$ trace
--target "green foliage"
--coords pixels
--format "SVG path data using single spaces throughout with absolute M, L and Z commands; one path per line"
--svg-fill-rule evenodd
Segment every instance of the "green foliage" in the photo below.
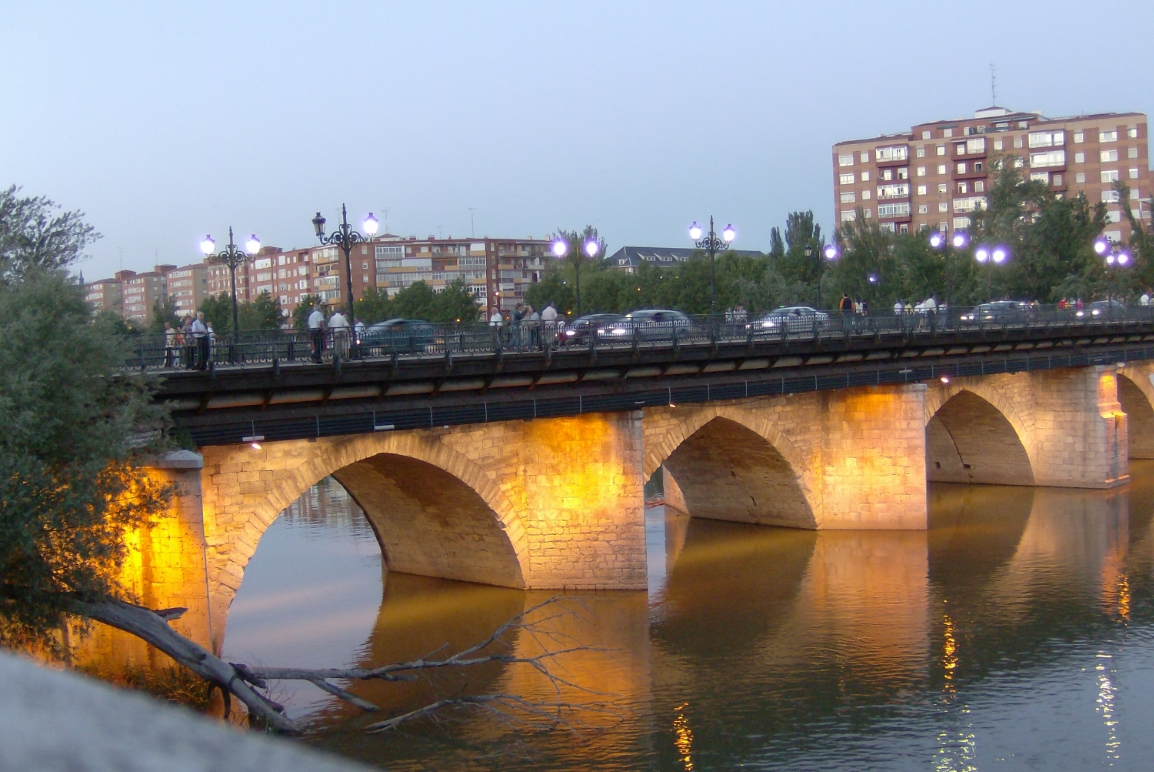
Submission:
M 175 303 L 169 297 L 165 296 L 156 300 L 153 307 L 153 316 L 152 320 L 148 326 L 148 331 L 154 333 L 160 333 L 164 332 L 164 326 L 165 322 L 169 322 L 174 328 L 180 328 L 180 320 L 177 315 Z
M 166 507 L 167 491 L 139 469 L 143 453 L 155 450 L 165 424 L 164 413 L 150 400 L 155 383 L 141 375 L 116 371 L 131 354 L 124 337 L 110 333 L 107 321 L 90 325 L 90 310 L 83 298 L 83 288 L 59 271 L 32 266 L 15 273 L 16 280 L 0 285 L 0 427 L 0 645 L 54 647 L 54 634 L 73 597 L 92 598 L 121 593 L 115 574 L 125 555 L 124 530 Z M 46 255 L 41 262 L 55 266 L 59 260 Z
M 237 316 L 241 332 L 261 330 L 266 331 L 279 329 L 283 318 L 279 300 L 265 290 L 253 302 L 239 302 L 237 306 Z M 222 293 L 215 296 L 208 296 L 202 302 L 198 310 L 204 313 L 206 322 L 218 336 L 231 333 L 233 314 L 231 293 Z
M 362 321 L 366 324 L 372 324 L 386 319 L 391 318 L 392 304 L 386 288 L 367 288 L 360 299 L 356 300 L 354 306 L 354 318 Z
M 457 323 L 468 324 L 476 322 L 483 310 L 476 305 L 475 298 L 464 280 L 457 279 L 438 293 L 423 281 L 415 282 L 389 299 L 385 289 L 367 291 L 355 305 L 356 317 L 368 324 L 391 318 L 409 318 L 449 324 Z
M 788 213 L 783 243 L 781 233 L 775 228 L 771 233 L 771 252 L 774 268 L 786 285 L 791 285 L 797 290 L 798 302 L 817 305 L 817 287 L 829 269 L 828 263 L 823 254 L 825 245 L 820 226 L 815 223 L 812 211 Z
M 83 221 L 83 214 L 79 212 L 57 213 L 58 205 L 44 197 L 22 197 L 18 195 L 20 188 L 14 185 L 0 192 L 0 282 L 19 281 L 26 272 L 38 268 L 53 270 L 64 268 L 80 258 L 85 248 L 100 237 L 94 229 Z
M 222 293 L 218 295 L 209 295 L 201 303 L 197 311 L 204 313 L 206 324 L 210 326 L 216 334 L 220 335 L 230 330 L 232 326 L 232 308 L 231 295 L 227 293 Z
M 134 665 L 113 670 L 94 667 L 79 668 L 87 674 L 119 687 L 140 691 L 162 700 L 188 707 L 200 712 L 208 712 L 212 706 L 212 698 L 208 684 L 196 674 L 182 666 L 176 665 L 151 667 Z
M 308 294 L 300 297 L 299 301 L 292 314 L 292 325 L 293 329 L 304 332 L 308 330 L 308 317 L 311 313 L 315 304 L 321 304 L 320 298 L 312 294 Z

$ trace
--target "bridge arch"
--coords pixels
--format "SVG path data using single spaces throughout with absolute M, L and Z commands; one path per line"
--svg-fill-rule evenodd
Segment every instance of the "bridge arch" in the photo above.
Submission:
M 967 379 L 930 390 L 925 399 L 926 455 L 927 478 L 933 481 L 1014 485 L 1034 485 L 1037 462 L 1030 426 L 1021 416 L 1014 401 L 986 380 Z
M 667 500 L 686 509 L 691 515 L 713 519 L 816 529 L 820 501 L 806 478 L 808 467 L 796 446 L 760 411 L 725 405 L 708 405 L 699 407 L 646 410 L 644 473 L 647 479 L 660 468 L 664 469 Z
M 1129 364 L 1118 372 L 1117 385 L 1118 401 L 1127 417 L 1129 458 L 1154 459 L 1154 385 L 1150 381 L 1154 368 L 1147 364 Z
M 405 434 L 362 435 L 314 442 L 298 441 L 265 444 L 259 452 L 242 445 L 206 449 L 205 485 L 204 500 L 206 535 L 209 544 L 210 576 L 214 645 L 221 643 L 228 610 L 263 533 L 289 505 L 322 479 L 332 475 L 347 489 L 371 522 L 390 570 L 522 588 L 530 569 L 528 539 L 521 516 L 503 490 L 473 461 L 432 435 Z

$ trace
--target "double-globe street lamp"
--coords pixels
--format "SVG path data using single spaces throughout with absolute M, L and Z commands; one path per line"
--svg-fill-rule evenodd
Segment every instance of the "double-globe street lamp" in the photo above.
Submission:
M 580 280 L 580 267 L 583 257 L 579 251 L 575 256 L 574 264 L 575 272 L 575 318 L 581 317 Z M 552 251 L 557 258 L 563 258 L 569 253 L 570 245 L 568 241 L 563 238 L 559 238 L 552 243 Z M 600 250 L 600 245 L 596 239 L 588 239 L 581 248 L 590 259 L 595 258 Z
M 821 285 L 823 270 L 822 271 L 821 254 L 829 262 L 836 260 L 838 253 L 836 246 L 832 243 L 826 246 L 820 253 L 816 253 L 812 243 L 807 243 L 804 249 L 804 253 L 807 259 L 815 259 L 817 295 L 817 305 L 820 310 L 822 306 L 822 292 Z M 815 258 L 815 254 L 819 255 Z
M 1123 269 L 1129 266 L 1131 259 L 1130 254 L 1118 244 L 1105 238 L 1099 238 L 1094 243 L 1094 249 L 1097 254 L 1103 257 L 1108 274 L 1113 269 Z M 1112 280 L 1107 275 L 1107 309 L 1109 314 L 1113 310 L 1112 293 Z
M 335 245 L 341 248 L 345 257 L 345 281 L 347 289 L 347 303 L 346 314 L 353 314 L 353 288 L 351 266 L 351 251 L 355 244 L 371 241 L 378 229 L 378 220 L 370 212 L 363 222 L 364 235 L 352 229 L 347 220 L 347 211 L 345 206 L 342 202 L 342 221 L 337 231 L 326 237 L 325 228 L 326 219 L 318 211 L 312 222 L 318 239 L 322 245 Z
M 1000 265 L 1006 262 L 1009 257 L 1009 249 L 1003 246 L 988 246 L 983 244 L 978 246 L 974 252 L 974 258 L 980 264 L 984 264 L 989 266 L 987 274 L 987 297 L 992 301 L 992 277 L 994 265 Z
M 200 246 L 203 253 L 217 262 L 224 263 L 230 270 L 234 349 L 239 340 L 238 307 L 235 273 L 237 268 L 252 260 L 261 247 L 261 243 L 255 234 L 251 235 L 246 243 L 247 252 L 240 250 L 234 242 L 233 228 L 229 226 L 229 241 L 227 247 L 214 255 L 215 242 L 210 235 L 206 235 Z M 232 352 L 229 357 L 231 361 L 236 352 Z
M 715 253 L 720 250 L 724 251 L 729 248 L 729 244 L 735 239 L 736 234 L 732 225 L 728 223 L 723 231 L 721 240 L 717 237 L 714 227 L 714 219 L 711 214 L 708 235 L 703 237 L 703 231 L 696 221 L 691 224 L 689 234 L 698 249 L 703 249 L 708 252 L 710 260 L 710 287 L 711 299 L 710 314 L 712 318 L 716 313 L 715 260 Z
M 945 286 L 945 301 L 947 309 L 952 308 L 952 297 L 951 264 L 956 253 L 966 247 L 968 243 L 967 234 L 963 231 L 955 231 L 953 235 L 948 238 L 939 231 L 933 231 L 929 237 L 929 244 L 935 250 L 943 253 Z

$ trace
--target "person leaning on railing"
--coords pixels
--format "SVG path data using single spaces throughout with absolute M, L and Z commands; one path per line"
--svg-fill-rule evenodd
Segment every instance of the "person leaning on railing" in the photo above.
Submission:
M 210 347 L 209 329 L 205 323 L 205 317 L 204 312 L 198 311 L 195 318 L 190 327 L 190 332 L 195 342 L 196 348 L 195 365 L 196 369 L 205 370 L 209 361 Z
M 315 363 L 320 363 L 322 359 L 322 354 L 324 347 L 324 338 L 325 322 L 324 315 L 320 308 L 319 304 L 314 304 L 313 309 L 308 318 L 308 325 L 313 351 L 313 358 Z
M 348 358 L 349 350 L 349 338 L 350 326 L 348 321 L 344 315 L 342 307 L 338 306 L 329 319 L 327 325 L 332 334 L 333 346 L 337 355 L 343 358 Z

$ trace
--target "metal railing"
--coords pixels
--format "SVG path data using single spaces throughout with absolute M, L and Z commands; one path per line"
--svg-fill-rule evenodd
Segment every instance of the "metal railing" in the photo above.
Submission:
M 356 334 L 345 332 L 248 331 L 236 336 L 179 336 L 172 342 L 162 334 L 140 334 L 133 340 L 133 354 L 124 364 L 131 369 L 203 369 L 228 366 L 260 366 L 275 363 L 330 363 L 334 361 L 444 358 L 447 354 L 498 355 L 534 352 L 636 348 L 651 350 L 697 345 L 822 342 L 874 339 L 881 344 L 905 337 L 943 334 L 1049 329 L 1064 332 L 1154 321 L 1154 307 L 1125 307 L 1095 303 L 1082 308 L 1042 306 L 964 308 L 906 313 L 846 314 L 822 311 L 815 315 L 776 314 L 756 315 L 679 316 L 666 321 L 638 321 L 622 318 L 575 324 L 563 322 L 527 322 L 503 326 L 421 324 L 405 330 Z

